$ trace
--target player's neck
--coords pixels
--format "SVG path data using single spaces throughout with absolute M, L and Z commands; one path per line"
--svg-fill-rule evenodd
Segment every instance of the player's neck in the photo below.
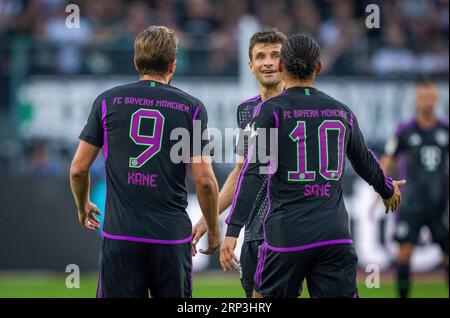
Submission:
M 308 80 L 301 80 L 293 78 L 285 77 L 287 78 L 284 78 L 285 85 L 285 89 L 288 89 L 294 87 L 314 87 L 314 79 Z
M 169 75 L 165 76 L 155 75 L 142 74 L 144 75 L 140 75 L 139 79 L 142 80 L 146 80 L 158 82 L 166 84 L 169 84 L 170 80 L 170 76 Z
M 424 130 L 429 130 L 435 127 L 437 123 L 437 118 L 435 114 L 433 113 L 429 114 L 423 113 L 418 113 L 416 117 L 416 120 L 420 128 Z
M 267 87 L 260 85 L 259 86 L 260 93 L 261 99 L 263 101 L 269 98 L 279 95 L 284 90 L 285 84 L 282 80 L 280 83 L 279 83 L 275 86 L 271 87 Z

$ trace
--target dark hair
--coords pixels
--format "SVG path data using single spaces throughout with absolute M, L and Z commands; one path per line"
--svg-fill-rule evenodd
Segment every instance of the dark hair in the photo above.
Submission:
M 283 42 L 287 39 L 286 35 L 282 32 L 277 30 L 278 29 L 271 29 L 269 30 L 264 30 L 256 33 L 252 36 L 250 40 L 249 51 L 249 58 L 251 62 L 252 60 L 252 51 L 254 47 L 257 43 L 283 44 Z
M 415 85 L 418 86 L 429 86 L 436 85 L 435 81 L 430 77 L 424 75 L 420 75 L 416 78 L 415 83 Z
M 169 64 L 173 62 L 176 58 L 178 39 L 173 30 L 163 26 L 150 26 L 150 27 L 141 32 L 136 38 L 134 43 L 135 53 L 135 62 L 137 70 L 141 75 L 145 74 L 154 75 L 154 74 L 163 75 L 167 73 L 169 69 Z
M 299 79 L 310 79 L 315 70 L 320 57 L 320 45 L 311 37 L 304 34 L 296 34 L 291 36 L 285 41 L 281 50 L 280 57 L 282 63 L 286 71 Z

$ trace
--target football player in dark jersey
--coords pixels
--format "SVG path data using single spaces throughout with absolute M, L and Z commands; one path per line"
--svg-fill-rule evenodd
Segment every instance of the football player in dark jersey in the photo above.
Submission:
M 252 207 L 264 180 L 264 173 L 268 172 L 267 183 L 268 208 L 263 221 L 264 242 L 260 249 L 255 277 L 255 297 L 297 298 L 302 281 L 306 278 L 308 289 L 312 297 L 357 297 L 356 273 L 357 269 L 357 259 L 349 227 L 348 216 L 343 198 L 343 179 L 345 168 L 345 154 L 349 158 L 356 172 L 381 195 L 387 211 L 395 211 L 400 203 L 401 195 L 398 186 L 405 183 L 394 181 L 383 172 L 375 156 L 366 146 L 355 115 L 348 107 L 314 87 L 315 76 L 321 69 L 319 45 L 308 35 L 292 35 L 284 42 L 280 54 L 280 68 L 285 85 L 284 92 L 257 105 L 251 126 L 252 136 L 246 161 L 241 173 L 241 180 L 235 194 L 235 203 L 230 212 L 226 236 L 221 248 L 220 262 L 224 270 L 234 270 L 238 264 L 234 254 L 236 240 L 242 227 L 247 223 Z M 275 142 L 267 136 L 270 131 L 275 131 Z M 267 153 L 271 161 L 262 160 Z
M 427 226 L 431 232 L 433 241 L 439 244 L 444 254 L 444 264 L 448 270 L 449 231 L 448 226 L 448 135 L 449 131 L 447 121 L 438 119 L 435 111 L 438 99 L 438 86 L 429 79 L 423 78 L 416 82 L 415 93 L 416 114 L 414 118 L 399 125 L 394 136 L 387 142 L 381 162 L 389 174 L 397 165 L 400 174 L 406 174 L 408 181 L 408 186 L 404 193 L 404 202 L 399 212 L 396 228 L 395 239 L 400 244 L 397 259 L 397 280 L 399 297 L 403 298 L 408 297 L 410 284 L 410 261 L 414 250 L 414 246 L 418 244 L 420 231 L 423 226 Z M 397 161 L 403 163 L 401 168 L 396 164 Z
M 149 293 L 154 297 L 186 298 L 192 296 L 192 246 L 191 242 L 192 226 L 186 211 L 187 203 L 187 192 L 185 180 L 187 165 L 190 161 L 199 202 L 207 225 L 209 248 L 204 253 L 213 254 L 219 245 L 218 200 L 218 185 L 211 166 L 211 158 L 204 150 L 209 144 L 209 140 L 201 137 L 207 128 L 207 112 L 201 101 L 170 85 L 175 71 L 178 38 L 173 31 L 165 27 L 151 26 L 139 34 L 135 41 L 135 65 L 140 77 L 139 81 L 113 88 L 99 95 L 94 103 L 86 125 L 80 135 L 81 140 L 71 166 L 71 186 L 75 198 L 80 223 L 85 229 L 92 230 L 99 228 L 99 222 L 95 215 L 100 211 L 89 200 L 89 169 L 102 147 L 105 161 L 107 190 L 104 222 L 102 230 L 103 237 L 98 292 L 98 297 L 148 297 Z M 184 129 L 190 137 L 184 144 L 187 160 L 174 160 L 171 150 L 179 141 L 171 139 L 171 133 L 176 129 Z
M 236 202 L 232 199 L 236 189 L 242 181 L 239 176 L 243 167 L 248 148 L 248 135 L 250 124 L 252 120 L 255 107 L 264 101 L 282 92 L 285 86 L 278 68 L 281 46 L 286 37 L 282 32 L 275 30 L 268 30 L 255 33 L 250 40 L 249 51 L 249 68 L 257 80 L 260 94 L 241 103 L 237 109 L 237 125 L 239 129 L 235 150 L 237 157 L 237 164 L 228 177 L 219 194 L 219 214 Z M 251 214 L 245 228 L 244 242 L 241 251 L 240 261 L 241 275 L 241 283 L 248 299 L 253 295 L 253 278 L 256 268 L 259 248 L 263 241 L 262 224 L 263 217 L 267 209 L 266 181 L 261 188 L 252 209 Z M 203 217 L 194 227 L 193 241 L 194 245 L 206 231 L 206 224 Z

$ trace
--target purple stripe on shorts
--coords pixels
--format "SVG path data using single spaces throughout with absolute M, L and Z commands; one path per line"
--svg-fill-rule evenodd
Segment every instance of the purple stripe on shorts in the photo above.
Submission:
M 103 143 L 104 159 L 106 162 L 108 155 L 108 151 L 107 132 L 106 120 L 107 112 L 107 107 L 106 100 L 103 100 L 102 103 L 102 119 L 103 137 Z
M 99 274 L 98 283 L 97 298 L 103 298 L 102 287 L 102 275 L 100 270 Z
M 235 207 L 240 191 L 244 177 L 245 174 L 248 168 L 250 159 L 252 155 L 253 149 L 253 144 L 251 144 L 249 149 L 248 152 L 247 157 L 245 161 L 244 166 L 240 173 L 236 190 L 233 199 L 231 208 L 228 216 L 226 219 L 226 223 L 229 224 L 231 218 L 234 212 Z
M 189 280 L 190 288 L 189 286 L 190 293 L 189 297 L 192 297 L 193 283 L 193 262 L 192 255 L 192 251 L 191 249 L 190 264 Z
M 339 240 L 334 240 L 319 242 L 314 243 L 306 245 L 291 247 L 274 247 L 266 243 L 268 249 L 273 251 L 280 252 L 292 252 L 319 247 L 324 246 L 330 245 L 345 244 L 351 244 L 354 242 L 350 239 L 337 239 Z
M 261 251 L 259 256 L 258 261 L 257 269 L 254 276 L 254 282 L 258 285 L 260 285 L 262 281 L 262 273 L 264 268 L 267 250 L 267 249 L 264 243 L 261 246 Z
M 187 238 L 179 240 L 160 240 L 156 239 L 142 238 L 123 236 L 113 235 L 109 234 L 104 231 L 102 231 L 102 236 L 109 239 L 116 240 L 145 243 L 156 244 L 170 245 L 171 244 L 175 245 L 176 244 L 182 244 L 187 243 L 191 241 L 192 237 L 190 236 Z

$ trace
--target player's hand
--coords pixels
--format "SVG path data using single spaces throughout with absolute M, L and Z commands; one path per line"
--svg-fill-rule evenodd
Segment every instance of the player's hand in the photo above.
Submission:
M 207 231 L 208 237 L 208 249 L 206 250 L 200 249 L 199 252 L 203 254 L 210 255 L 214 255 L 216 252 L 220 247 L 220 227 L 218 221 L 214 229 L 210 230 Z
M 91 202 L 90 202 L 87 207 L 83 210 L 78 210 L 78 215 L 80 224 L 86 229 L 92 231 L 96 230 L 100 228 L 100 223 L 95 214 L 100 215 L 101 215 L 101 213 L 97 206 Z
M 406 184 L 406 180 L 396 181 L 394 179 L 393 184 L 394 190 L 394 194 L 388 199 L 383 199 L 383 203 L 384 203 L 386 210 L 386 214 L 390 211 L 394 212 L 395 211 L 397 210 L 401 202 L 402 197 L 399 188 L 399 186 Z
M 197 253 L 197 249 L 196 246 L 199 241 L 203 235 L 207 232 L 207 225 L 205 220 L 202 216 L 198 222 L 197 222 L 193 228 L 192 233 L 192 254 L 194 257 Z
M 224 240 L 220 251 L 220 262 L 222 267 L 224 271 L 232 271 L 238 269 L 238 266 L 239 262 L 234 252 L 237 243 L 237 239 L 238 238 L 226 236 Z

